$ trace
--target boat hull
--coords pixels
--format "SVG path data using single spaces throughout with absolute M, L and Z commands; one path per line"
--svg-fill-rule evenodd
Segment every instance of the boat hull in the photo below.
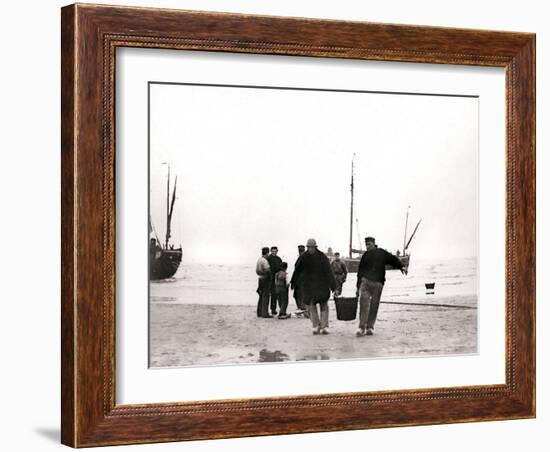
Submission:
M 180 265 L 182 257 L 182 248 L 177 249 L 165 249 L 157 250 L 154 256 L 150 256 L 149 267 L 149 274 L 150 280 L 161 280 L 173 277 Z

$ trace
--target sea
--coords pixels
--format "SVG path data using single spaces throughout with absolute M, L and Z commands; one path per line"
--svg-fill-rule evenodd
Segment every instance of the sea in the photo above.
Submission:
M 182 262 L 174 278 L 160 281 L 150 281 L 150 303 L 223 305 L 246 305 L 255 306 L 258 300 L 256 292 L 258 281 L 255 271 L 255 262 L 249 265 L 194 264 Z M 415 260 L 412 255 L 408 276 L 403 275 L 399 270 L 390 270 L 386 272 L 386 281 L 381 301 L 401 303 L 436 303 L 444 298 L 446 304 L 463 304 L 466 295 L 471 300 L 477 300 L 478 284 L 478 258 L 470 258 L 435 260 Z M 355 295 L 357 277 L 355 273 L 350 273 L 344 286 L 342 295 L 351 297 Z M 430 290 L 426 288 L 426 283 L 435 283 L 434 289 Z M 290 296 L 290 307 L 295 304 Z M 289 268 L 289 281 L 293 269 Z

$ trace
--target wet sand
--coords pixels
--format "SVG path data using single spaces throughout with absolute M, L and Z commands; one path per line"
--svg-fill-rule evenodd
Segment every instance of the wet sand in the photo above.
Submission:
M 219 306 L 213 305 L 152 303 L 150 311 L 150 362 L 152 367 L 167 367 L 193 365 L 239 364 L 263 362 L 369 358 L 461 354 L 477 353 L 477 317 L 476 300 L 474 296 L 435 298 L 431 303 L 469 306 L 475 309 L 468 309 L 381 303 L 374 336 L 355 337 L 358 320 L 347 322 L 337 320 L 333 301 L 329 302 L 330 335 L 313 335 L 310 320 L 293 316 L 286 320 L 256 318 L 255 306 Z

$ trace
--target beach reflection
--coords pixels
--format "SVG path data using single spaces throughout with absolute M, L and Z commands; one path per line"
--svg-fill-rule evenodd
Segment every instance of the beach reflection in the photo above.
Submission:
M 282 362 L 291 360 L 294 361 L 316 361 L 329 360 L 332 358 L 329 354 L 322 352 L 305 354 L 292 359 L 289 355 L 279 350 L 271 351 L 266 349 L 262 349 L 259 353 L 259 357 L 258 362 Z
M 288 355 L 278 350 L 274 351 L 270 351 L 266 349 L 262 349 L 259 353 L 259 362 L 278 362 L 287 361 L 290 359 Z
M 316 354 L 312 354 L 304 355 L 304 356 L 297 359 L 297 361 L 307 361 L 326 360 L 330 360 L 331 358 L 328 354 L 322 353 L 318 353 Z

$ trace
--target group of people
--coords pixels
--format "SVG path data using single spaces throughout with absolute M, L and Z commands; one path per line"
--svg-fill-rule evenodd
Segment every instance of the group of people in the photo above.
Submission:
M 270 248 L 266 247 L 262 248 L 262 256 L 258 259 L 256 267 L 256 272 L 258 276 L 258 287 L 257 292 L 259 296 L 257 307 L 257 317 L 272 318 L 276 316 L 280 319 L 289 319 L 291 314 L 287 314 L 289 286 L 287 272 L 288 266 L 287 262 L 283 262 L 278 255 L 278 249 L 275 245 Z M 296 287 L 293 287 L 297 308 L 297 314 L 307 316 L 308 312 L 299 291 Z M 303 253 L 305 248 L 301 244 L 298 248 L 299 256 Z
M 289 285 L 293 291 L 298 310 L 297 314 L 310 319 L 314 335 L 329 334 L 329 314 L 328 301 L 332 292 L 336 298 L 341 295 L 343 285 L 347 278 L 348 272 L 344 261 L 340 259 L 339 253 L 335 253 L 332 263 L 318 247 L 315 239 L 309 239 L 305 247 L 301 245 L 297 247 L 299 255 L 296 261 L 290 283 L 287 282 L 287 274 L 288 264 L 277 255 L 279 249 L 275 246 L 262 248 L 262 256 L 257 260 L 256 271 L 258 278 L 258 298 L 257 313 L 258 317 L 272 318 L 278 314 L 278 318 L 286 319 L 291 316 L 287 313 Z M 362 255 L 357 274 L 356 294 L 359 298 L 360 311 L 359 316 L 359 324 L 356 336 L 373 335 L 381 296 L 385 281 L 386 264 L 398 269 L 406 275 L 407 271 L 398 257 L 377 246 L 374 237 L 365 237 L 366 252 Z

